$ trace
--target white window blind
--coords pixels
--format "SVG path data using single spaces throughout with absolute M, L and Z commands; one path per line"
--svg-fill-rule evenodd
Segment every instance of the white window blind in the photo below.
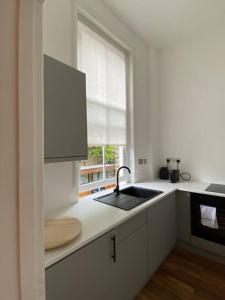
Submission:
M 78 68 L 86 74 L 87 88 L 87 109 L 88 131 L 88 142 L 89 146 L 94 145 L 126 145 L 126 55 L 120 50 L 83 23 L 79 22 L 79 27 L 78 36 L 79 40 L 78 45 Z

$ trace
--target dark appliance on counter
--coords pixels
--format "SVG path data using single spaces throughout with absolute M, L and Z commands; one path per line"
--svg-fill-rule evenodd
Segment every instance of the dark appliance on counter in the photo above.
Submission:
M 169 171 L 169 165 L 170 159 L 165 160 L 167 161 L 167 167 L 161 167 L 160 169 L 159 178 L 163 180 L 168 180 L 169 178 L 169 174 L 170 176 Z
M 172 169 L 174 170 L 170 170 L 170 182 L 172 183 L 176 183 L 180 181 L 180 174 L 179 169 Z
M 175 159 L 171 158 L 173 159 L 167 159 L 167 167 L 160 167 L 159 178 L 165 180 L 171 179 L 170 180 L 171 183 L 176 183 L 180 181 L 180 177 L 183 181 L 190 181 L 191 179 L 191 174 L 187 172 L 182 172 L 180 173 L 179 165 L 181 161 L 179 160 L 181 159 Z M 177 166 L 175 169 L 171 169 L 169 166 L 169 165 L 171 161 L 174 162 L 176 162 Z
M 177 166 L 177 168 L 175 169 L 170 170 L 170 182 L 172 183 L 176 183 L 180 181 L 180 173 L 179 168 L 180 160 L 178 159 L 176 160 Z
M 225 197 L 214 196 L 194 193 L 191 193 L 191 232 L 193 236 L 217 243 L 225 246 Z
M 160 169 L 160 173 L 159 178 L 163 180 L 168 180 L 169 178 L 169 171 L 167 167 L 161 167 Z

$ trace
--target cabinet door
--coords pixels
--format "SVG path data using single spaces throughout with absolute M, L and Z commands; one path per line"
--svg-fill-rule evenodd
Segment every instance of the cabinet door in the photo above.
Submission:
M 169 195 L 150 207 L 147 211 L 147 217 L 148 239 L 148 258 L 149 278 L 156 271 L 162 262 L 166 257 L 169 253 L 173 247 L 176 241 L 176 209 L 175 194 L 171 194 Z
M 135 298 L 143 287 L 147 281 L 147 254 L 146 229 L 146 225 L 141 227 L 128 237 L 117 245 L 117 270 L 116 268 L 117 274 L 116 278 L 117 286 L 117 295 L 116 300 L 130 300 Z
M 103 299 L 112 300 L 116 300 L 115 293 L 116 289 L 115 282 L 115 264 L 112 258 L 113 244 L 111 238 L 114 234 L 113 231 L 97 239 L 83 248 L 50 267 L 46 271 L 46 300 L 98 300 Z
M 46 55 L 44 57 L 44 129 L 45 135 L 44 139 L 45 149 L 45 162 L 67 161 L 74 160 L 79 160 L 87 158 L 87 130 L 86 107 L 86 92 L 85 75 L 77 70 L 50 57 Z
M 178 191 L 176 195 L 177 215 L 177 231 L 178 239 L 179 239 L 188 243 L 190 243 L 191 239 L 191 217 L 190 206 L 191 208 L 190 201 L 190 193 L 179 191 Z
M 118 227 L 116 229 L 116 275 L 117 295 L 116 300 L 130 300 L 135 298 L 145 284 L 147 280 L 147 245 L 146 210 L 145 212 L 140 213 Z

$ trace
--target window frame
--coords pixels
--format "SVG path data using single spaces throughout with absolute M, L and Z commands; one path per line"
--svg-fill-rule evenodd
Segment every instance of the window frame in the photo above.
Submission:
M 131 51 L 121 42 L 117 38 L 111 34 L 101 25 L 97 22 L 93 21 L 82 12 L 78 11 L 78 23 L 81 22 L 91 30 L 104 39 L 114 47 L 115 47 L 125 55 L 126 73 L 126 139 L 127 143 L 124 145 L 126 153 L 124 161 L 124 165 L 130 165 L 131 170 L 134 169 L 132 162 L 131 156 L 131 145 L 133 145 L 133 133 L 133 117 L 132 97 L 132 83 L 133 79 L 132 66 L 133 59 L 132 61 Z M 116 183 L 116 177 L 111 178 L 89 183 L 83 184 L 81 186 L 80 179 L 80 171 L 81 167 L 79 163 L 78 171 L 79 173 L 78 179 L 79 193 L 87 192 L 87 191 L 99 188 L 105 185 L 110 185 Z M 133 181 L 133 175 L 130 179 L 126 173 L 124 175 L 120 175 L 120 181 L 126 182 Z M 79 42 L 79 26 L 78 24 L 77 41 L 77 46 Z M 77 65 L 78 63 L 78 58 L 79 50 L 77 53 Z
M 89 183 L 81 184 L 79 184 L 79 191 L 80 193 L 95 189 L 102 187 L 104 185 L 110 185 L 116 183 L 116 176 L 108 179 L 106 178 L 102 180 L 97 181 Z M 127 181 L 127 174 L 123 175 L 120 175 L 120 181 Z M 105 167 L 102 163 L 103 172 L 104 174 L 104 168 L 106 171 L 106 164 Z M 124 164 L 126 164 L 126 159 L 125 157 Z M 106 146 L 102 146 L 104 150 L 105 147 Z M 81 165 L 79 169 L 80 171 L 81 169 Z M 122 146 L 125 147 L 126 147 L 127 150 L 127 146 Z

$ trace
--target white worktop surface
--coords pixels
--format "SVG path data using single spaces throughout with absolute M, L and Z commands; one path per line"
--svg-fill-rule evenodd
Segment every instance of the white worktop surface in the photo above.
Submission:
M 125 221 L 150 206 L 159 201 L 163 200 L 163 198 L 169 194 L 178 190 L 182 191 L 199 193 L 219 196 L 225 198 L 225 194 L 221 194 L 208 192 L 204 191 L 210 183 L 194 182 L 183 182 L 172 184 L 167 181 L 159 180 L 161 181 L 156 181 L 134 184 L 130 185 L 153 189 L 162 191 L 164 193 L 128 211 L 123 210 L 93 200 L 93 197 L 97 197 L 101 194 L 86 197 L 75 204 L 70 206 L 55 210 L 54 212 L 48 213 L 47 217 L 57 217 L 68 216 L 78 218 L 82 224 L 82 231 L 79 237 L 68 245 L 53 250 L 45 251 L 45 266 L 46 268 L 57 262 L 77 250 Z M 113 192 L 110 190 L 100 193 L 103 194 L 107 194 Z

